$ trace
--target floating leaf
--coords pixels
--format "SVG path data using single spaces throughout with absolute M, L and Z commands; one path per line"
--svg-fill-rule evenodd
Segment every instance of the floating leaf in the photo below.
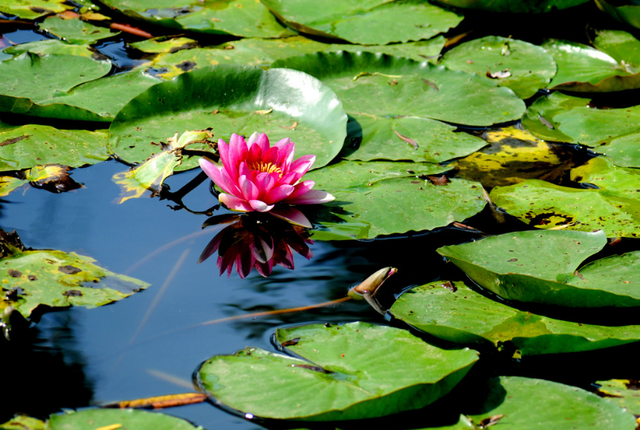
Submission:
M 40 28 L 47 31 L 52 34 L 73 44 L 88 44 L 117 35 L 120 32 L 112 32 L 110 28 L 99 27 L 83 21 L 78 18 L 73 19 L 69 19 L 58 16 L 47 17 L 40 25 Z
M 640 71 L 640 41 L 628 32 L 617 30 L 599 30 L 593 42 L 596 48 L 606 53 L 612 57 L 623 67 L 630 73 L 636 73 Z
M 519 119 L 525 111 L 524 103 L 507 88 L 498 88 L 494 82 L 466 72 L 454 71 L 428 63 L 419 63 L 409 59 L 365 52 L 354 53 L 340 52 L 336 53 L 319 53 L 285 59 L 274 62 L 273 67 L 285 67 L 302 71 L 318 78 L 335 91 L 349 114 L 359 113 L 381 117 L 401 117 L 406 116 L 436 119 L 453 123 L 483 126 Z
M 157 146 L 151 144 L 186 129 L 206 129 L 211 127 L 216 139 L 222 138 L 227 141 L 232 133 L 249 135 L 256 131 L 267 133 L 273 142 L 289 136 L 296 144 L 296 157 L 307 154 L 315 154 L 317 158 L 313 167 L 317 168 L 326 164 L 336 156 L 342 147 L 346 136 L 346 115 L 339 100 L 331 90 L 313 77 L 294 70 L 272 69 L 266 72 L 260 68 L 226 65 L 220 65 L 196 70 L 182 75 L 171 81 L 155 85 L 133 99 L 118 114 L 110 127 L 110 144 L 117 157 L 129 163 L 142 162 L 157 151 Z M 195 157 L 183 160 L 181 169 L 194 168 L 197 164 Z M 273 112 L 268 115 L 258 115 L 253 112 L 272 108 Z M 288 129 L 294 122 L 298 124 L 295 130 Z
M 45 422 L 38 419 L 23 415 L 17 415 L 7 422 L 0 425 L 0 430 L 46 430 Z
M 559 142 L 575 142 L 573 138 L 566 135 L 559 129 L 559 122 L 555 120 L 556 115 L 568 112 L 577 107 L 585 107 L 590 103 L 591 99 L 571 96 L 558 92 L 553 92 L 548 96 L 544 96 L 537 99 L 529 108 L 526 114 L 522 119 L 522 124 L 526 130 L 543 140 L 549 140 Z
M 215 356 L 203 363 L 197 373 L 200 386 L 218 403 L 230 408 L 256 417 L 308 421 L 327 421 L 372 418 L 424 407 L 450 391 L 465 375 L 477 359 L 477 353 L 468 349 L 446 351 L 427 344 L 404 330 L 358 322 L 349 324 L 328 326 L 320 324 L 277 330 L 276 340 L 302 359 L 272 353 L 256 348 L 246 348 L 230 356 Z M 293 346 L 290 341 L 295 338 L 299 340 Z
M 606 158 L 599 157 L 591 160 L 585 165 L 572 170 L 571 175 L 575 181 L 594 185 L 600 189 L 591 188 L 585 189 L 564 187 L 537 180 L 528 180 L 516 185 L 496 188 L 490 194 L 496 204 L 533 227 L 549 229 L 565 228 L 573 230 L 588 231 L 602 229 L 608 237 L 640 237 L 640 201 L 637 190 L 640 189 L 640 171 L 613 166 Z
M 482 186 L 478 183 L 455 178 L 445 185 L 435 185 L 425 176 L 445 172 L 447 168 L 423 163 L 375 162 L 366 163 L 352 161 L 339 163 L 310 173 L 306 176 L 315 181 L 317 188 L 327 191 L 336 197 L 335 201 L 325 205 L 332 213 L 333 219 L 317 220 L 323 228 L 313 232 L 313 240 L 358 239 L 373 238 L 380 235 L 427 230 L 445 226 L 455 221 L 461 221 L 481 211 L 485 205 L 482 195 Z
M 107 152 L 107 135 L 103 131 L 73 130 L 63 130 L 48 126 L 36 125 L 10 126 L 0 123 L 0 171 L 10 171 L 27 169 L 38 165 L 55 164 L 76 167 L 93 164 L 106 160 L 110 157 Z
M 476 242 L 439 248 L 438 252 L 452 261 L 478 284 L 504 298 L 517 301 L 577 308 L 635 307 L 640 306 L 640 291 L 636 285 L 640 276 L 637 260 L 640 256 L 638 251 L 597 260 L 579 269 L 580 262 L 599 251 L 606 244 L 606 237 L 602 231 L 591 233 L 568 231 L 524 231 L 486 238 Z
M 627 167 L 640 168 L 640 133 L 637 133 L 614 139 L 608 144 L 600 146 L 595 149 L 598 152 L 606 155 L 613 161 L 615 165 L 622 167 Z
M 14 56 L 27 52 L 31 52 L 40 56 L 55 54 L 69 55 L 91 57 L 95 54 L 90 47 L 83 45 L 74 45 L 55 39 L 46 39 L 42 40 L 15 45 L 8 47 L 3 50 L 4 53 L 12 54 Z
M 8 243 L 3 236 L 2 243 L 4 254 L 0 262 L 0 284 L 5 295 L 0 301 L 0 311 L 10 306 L 19 311 L 27 319 L 34 309 L 42 305 L 53 307 L 83 306 L 90 308 L 107 304 L 124 298 L 150 285 L 134 278 L 113 273 L 94 264 L 94 260 L 88 257 L 56 250 L 25 250 L 23 246 Z
M 192 424 L 182 419 L 168 415 L 146 411 L 131 409 L 120 410 L 116 409 L 83 409 L 83 410 L 51 415 L 48 421 L 47 429 L 54 430 L 81 430 L 85 429 L 100 430 L 138 429 L 171 430 L 203 430 L 202 427 L 196 427 Z
M 146 0 L 103 0 L 104 4 L 133 18 L 145 20 L 155 25 L 161 25 L 177 30 L 188 30 L 202 33 L 230 35 L 245 37 L 279 37 L 290 33 L 278 23 L 276 19 L 261 2 L 253 0 L 232 0 L 221 2 L 201 2 L 197 0 L 167 0 L 157 1 L 151 4 Z
M 613 380 L 601 381 L 596 381 L 598 388 L 597 394 L 598 394 L 615 404 L 627 410 L 635 415 L 640 415 L 640 385 L 638 380 L 620 379 L 611 379 Z
M 419 162 L 437 163 L 469 154 L 485 146 L 486 142 L 481 139 L 466 133 L 459 133 L 455 131 L 456 127 L 431 119 L 410 117 L 394 118 L 376 117 L 353 113 L 348 124 L 349 136 L 353 147 L 346 148 L 341 155 L 345 158 L 351 160 L 409 160 Z
M 143 52 L 160 54 L 161 53 L 172 53 L 197 47 L 198 43 L 196 40 L 185 37 L 173 37 L 161 36 L 161 37 L 130 43 L 129 45 Z
M 63 4 L 66 0 L 12 0 L 0 4 L 0 12 L 18 16 L 18 17 L 28 19 L 35 19 L 47 14 L 64 12 L 66 9 Z
M 605 53 L 585 45 L 573 42 L 557 40 L 549 40 L 542 45 L 553 57 L 559 69 L 549 85 L 550 88 L 581 92 L 601 92 L 618 91 L 636 88 L 640 87 L 640 73 L 630 72 L 613 58 Z
M 463 20 L 461 16 L 428 3 L 410 0 L 392 2 L 376 0 L 370 0 L 353 3 L 336 0 L 326 0 L 320 9 L 314 4 L 301 0 L 289 0 L 283 1 L 263 0 L 264 4 L 280 19 L 295 30 L 313 35 L 341 39 L 354 43 L 369 45 L 382 45 L 393 42 L 404 42 L 428 39 L 458 25 Z
M 83 56 L 65 55 L 51 55 L 41 56 L 28 52 L 11 59 L 0 62 L 0 74 L 5 77 L 3 85 L 0 89 L 0 111 L 36 116 L 64 119 L 89 120 L 99 121 L 104 119 L 90 112 L 58 103 L 56 98 L 64 94 L 72 88 L 84 82 L 102 77 L 111 70 L 111 63 L 103 61 L 96 61 Z M 67 73 L 59 74 L 59 70 L 67 70 Z
M 491 145 L 456 162 L 456 164 L 460 169 L 459 177 L 482 182 L 483 186 L 490 188 L 518 183 L 528 178 L 537 178 L 552 181 L 559 178 L 565 171 L 571 161 L 571 155 L 560 145 L 553 145 L 538 139 L 526 132 L 514 127 L 510 127 L 502 129 L 485 132 L 482 137 Z
M 614 326 L 604 326 L 565 321 L 518 310 L 503 303 L 491 300 L 471 289 L 462 282 L 438 281 L 408 290 L 394 303 L 390 311 L 393 316 L 424 332 L 445 340 L 473 348 L 498 348 L 516 352 L 523 356 L 565 353 L 595 350 L 640 341 L 640 325 Z
M 640 28 L 640 7 L 632 3 L 627 4 L 623 3 L 611 2 L 603 0 L 594 0 L 599 9 L 606 12 L 619 21 L 636 28 Z
M 490 74 L 496 81 L 499 86 L 505 86 L 513 90 L 518 97 L 526 99 L 534 95 L 538 90 L 547 86 L 556 73 L 556 66 L 552 57 L 541 47 L 522 41 L 496 36 L 487 36 L 480 39 L 476 39 L 462 44 L 447 52 L 442 59 L 442 64 L 451 69 L 474 73 L 483 76 Z M 504 71 L 508 73 L 496 74 Z

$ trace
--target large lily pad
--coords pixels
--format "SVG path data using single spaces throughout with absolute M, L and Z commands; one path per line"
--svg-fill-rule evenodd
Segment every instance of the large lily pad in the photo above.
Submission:
M 301 0 L 263 0 L 264 4 L 277 16 L 288 25 L 298 31 L 318 36 L 342 39 L 354 43 L 370 45 L 382 45 L 393 42 L 404 42 L 428 39 L 458 25 L 463 17 L 434 5 L 414 0 L 392 1 L 369 0 L 358 2 L 346 2 L 339 0 L 326 0 L 320 9 L 316 4 Z
M 105 131 L 71 130 L 63 130 L 48 126 L 36 125 L 10 126 L 0 123 L 0 171 L 10 171 L 31 168 L 37 165 L 54 164 L 76 167 L 98 163 L 109 158 L 107 150 L 107 135 Z
M 495 203 L 510 214 L 519 218 L 533 227 L 544 228 L 563 228 L 584 231 L 592 231 L 600 228 L 610 237 L 640 237 L 640 201 L 637 190 L 640 189 L 640 171 L 613 166 L 606 158 L 599 157 L 582 166 L 571 171 L 572 180 L 594 185 L 599 188 L 575 188 L 563 187 L 539 180 L 528 180 L 516 185 L 496 188 L 490 194 Z
M 148 21 L 156 25 L 160 25 L 179 30 L 185 30 L 213 34 L 222 34 L 246 37 L 280 37 L 290 32 L 280 25 L 275 18 L 261 2 L 253 0 L 234 0 L 219 2 L 201 2 L 197 0 L 166 0 L 156 1 L 151 4 L 146 0 L 103 0 L 104 4 L 131 17 Z
M 113 273 L 94 264 L 95 260 L 86 256 L 55 250 L 24 250 L 6 243 L 2 245 L 8 250 L 0 261 L 0 285 L 6 296 L 0 303 L 0 311 L 9 306 L 18 310 L 24 317 L 28 317 L 37 306 L 61 307 L 80 306 L 91 308 L 104 305 L 124 298 L 150 285 L 131 277 Z
M 355 147 L 348 148 L 341 154 L 345 159 L 366 161 L 373 160 L 409 160 L 419 162 L 439 163 L 450 159 L 464 156 L 474 152 L 486 145 L 484 140 L 466 133 L 456 132 L 456 127 L 438 121 L 425 118 L 407 117 L 396 118 L 374 117 L 353 113 L 349 123 L 349 136 Z
M 614 380 L 596 381 L 598 388 L 598 394 L 632 413 L 635 415 L 640 415 L 640 393 L 638 380 L 630 380 L 612 379 Z
M 56 16 L 46 18 L 41 25 L 41 29 L 49 32 L 73 44 L 89 44 L 99 40 L 115 36 L 118 32 L 105 27 L 99 27 L 83 21 L 76 17 L 70 19 Z
M 346 115 L 339 100 L 331 90 L 313 77 L 294 70 L 272 69 L 266 71 L 255 67 L 220 65 L 196 70 L 150 88 L 130 101 L 117 115 L 110 128 L 110 144 L 117 157 L 129 163 L 140 163 L 157 151 L 152 142 L 158 142 L 185 130 L 212 128 L 216 139 L 222 138 L 227 141 L 232 133 L 249 135 L 255 131 L 265 132 L 273 142 L 288 136 L 296 143 L 296 156 L 316 154 L 315 168 L 325 165 L 335 157 L 342 147 L 346 136 Z M 194 157 L 183 160 L 182 169 L 192 168 L 198 165 Z
M 605 326 L 566 321 L 555 319 L 516 309 L 501 302 L 494 301 L 474 291 L 462 282 L 436 281 L 407 291 L 395 302 L 390 310 L 393 316 L 424 332 L 445 340 L 474 348 L 499 348 L 511 352 L 516 351 L 522 356 L 565 353 L 587 351 L 611 347 L 640 341 L 640 325 L 614 326 Z
M 558 67 L 557 73 L 550 83 L 550 88 L 568 90 L 578 92 L 601 92 L 618 91 L 636 88 L 640 87 L 640 73 L 629 69 L 612 57 L 603 52 L 585 45 L 573 42 L 557 40 L 549 40 L 542 45 L 553 57 Z
M 313 232 L 313 240 L 354 239 L 372 238 L 381 235 L 427 230 L 445 226 L 455 221 L 461 221 L 481 211 L 485 205 L 482 195 L 482 186 L 478 183 L 462 179 L 442 179 L 439 186 L 435 176 L 430 180 L 428 175 L 442 174 L 448 168 L 424 163 L 365 162 L 345 161 L 310 173 L 307 176 L 316 182 L 315 188 L 329 192 L 336 197 L 335 201 L 325 205 L 333 216 L 318 220 L 322 228 Z
M 58 13 L 63 12 L 68 9 L 64 7 L 65 0 L 12 0 L 1 3 L 0 6 L 0 12 L 18 16 L 18 17 L 28 19 L 35 19 L 53 12 Z
M 51 415 L 48 421 L 46 428 L 52 430 L 72 430 L 95 429 L 146 429 L 169 430 L 202 430 L 202 427 L 197 427 L 185 420 L 168 415 L 146 411 L 131 409 L 86 409 Z
M 496 36 L 488 36 L 467 42 L 447 52 L 441 62 L 450 69 L 465 71 L 494 79 L 499 86 L 505 86 L 513 90 L 518 97 L 525 99 L 534 95 L 538 90 L 547 86 L 556 73 L 556 66 L 552 57 L 541 47 L 522 41 Z
M 579 269 L 579 263 L 597 252 L 606 244 L 606 237 L 602 231 L 591 233 L 568 231 L 524 231 L 487 238 L 476 242 L 439 248 L 438 252 L 452 261 L 477 283 L 504 298 L 517 301 L 577 308 L 634 307 L 640 306 L 640 290 L 637 286 L 640 279 L 640 268 L 636 261 L 640 256 L 640 252 L 632 252 L 595 261 Z
M 0 74 L 6 78 L 0 91 L 0 111 L 36 116 L 65 119 L 104 121 L 101 117 L 85 110 L 59 103 L 57 98 L 81 83 L 100 78 L 111 70 L 111 63 L 103 61 L 96 61 L 85 56 L 63 55 L 49 55 L 41 56 L 28 52 L 14 58 L 0 62 Z M 68 70 L 63 74 L 59 73 L 60 70 Z
M 608 54 L 629 71 L 635 73 L 640 71 L 640 41 L 631 34 L 627 32 L 619 30 L 599 30 L 593 42 L 596 48 Z
M 31 52 L 38 55 L 43 56 L 51 54 L 56 54 L 80 56 L 91 57 L 94 55 L 94 51 L 87 45 L 75 45 L 67 43 L 57 39 L 45 39 L 11 46 L 4 49 L 3 52 L 15 56 L 22 54 L 26 52 Z
M 320 324 L 277 330 L 276 341 L 303 360 L 248 347 L 230 356 L 215 356 L 203 363 L 197 373 L 200 386 L 219 404 L 256 417 L 308 421 L 327 421 L 372 418 L 424 407 L 450 391 L 465 375 L 477 359 L 477 353 L 469 349 L 446 351 L 427 344 L 404 330 L 358 322 L 342 325 L 328 325 Z
M 569 142 L 574 143 L 575 141 L 572 137 L 568 136 L 558 129 L 560 124 L 555 118 L 557 115 L 568 112 L 577 107 L 585 107 L 590 103 L 591 99 L 566 95 L 560 92 L 556 91 L 547 96 L 540 97 L 529 107 L 526 114 L 522 119 L 522 124 L 527 131 L 542 139 L 560 142 Z
M 409 59 L 365 52 L 340 52 L 336 53 L 319 53 L 285 59 L 274 62 L 273 67 L 285 67 L 303 71 L 318 78 L 334 90 L 343 103 L 347 114 L 359 113 L 382 117 L 399 117 L 406 116 L 436 119 L 459 124 L 485 126 L 517 119 L 525 112 L 525 105 L 510 89 L 497 87 L 495 83 L 474 74 L 451 70 L 425 62 L 419 63 Z

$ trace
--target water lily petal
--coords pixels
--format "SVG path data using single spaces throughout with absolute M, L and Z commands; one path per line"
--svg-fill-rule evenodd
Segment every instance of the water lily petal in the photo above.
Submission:
M 292 224 L 308 228 L 312 228 L 312 225 L 308 218 L 299 210 L 292 207 L 284 206 L 275 208 L 270 211 L 271 214 Z
M 268 151 L 270 147 L 270 143 L 268 138 L 266 134 L 265 133 L 261 133 L 257 138 L 255 143 L 254 146 L 256 145 L 260 147 L 261 151 L 263 154 L 267 151 Z
M 292 204 L 320 204 L 329 202 L 335 200 L 334 196 L 324 191 L 318 190 L 309 190 L 308 192 L 299 197 L 295 198 L 290 198 L 286 200 L 287 203 Z
M 289 185 L 281 185 L 274 188 L 265 193 L 263 198 L 265 202 L 270 203 L 276 203 L 282 201 L 288 197 L 294 192 L 295 188 L 294 186 Z
M 292 162 L 289 171 L 297 172 L 301 176 L 305 174 L 311 167 L 314 163 L 316 158 L 315 155 L 305 155 Z
M 218 197 L 219 201 L 226 206 L 229 210 L 245 212 L 249 212 L 254 210 L 252 206 L 245 200 L 226 193 L 221 193 Z
M 260 195 L 260 191 L 256 185 L 246 176 L 242 175 L 238 180 L 238 184 L 242 193 L 243 198 L 248 201 L 257 199 Z
M 309 191 L 314 187 L 315 183 L 313 180 L 307 180 L 302 182 L 295 185 L 295 189 L 294 190 L 288 197 L 288 199 L 295 199 L 300 197 L 305 194 Z
M 198 260 L 197 265 L 206 260 L 218 250 L 221 241 L 224 234 L 218 233 L 207 245 L 202 252 Z
M 274 205 L 269 205 L 262 201 L 258 200 L 249 200 L 249 202 L 248 202 L 255 211 L 262 212 L 267 212 L 273 209 Z
M 242 161 L 246 160 L 248 150 L 247 145 L 244 139 L 240 136 L 234 133 L 231 137 L 229 147 L 228 164 L 223 160 L 225 162 L 225 166 L 228 170 L 230 174 L 237 169 L 237 167 Z M 233 178 L 237 180 L 237 176 Z
M 237 193 L 239 190 L 233 181 L 230 180 L 223 169 L 218 168 L 218 167 L 207 159 L 201 158 L 199 161 L 201 168 L 214 183 L 225 192 L 233 194 Z
M 263 196 L 270 192 L 276 183 L 276 179 L 277 175 L 266 172 L 261 172 L 256 175 L 254 182 L 257 187 L 260 191 L 260 195 Z
M 253 132 L 250 136 L 246 141 L 248 147 L 249 147 L 254 144 L 260 135 L 261 134 L 257 132 Z

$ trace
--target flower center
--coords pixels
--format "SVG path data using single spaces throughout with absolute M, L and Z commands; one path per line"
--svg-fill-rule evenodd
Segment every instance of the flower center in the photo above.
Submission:
M 276 165 L 272 163 L 266 163 L 261 161 L 257 161 L 248 165 L 249 169 L 254 171 L 272 173 L 278 173 L 281 178 L 282 176 L 282 172 L 281 168 Z

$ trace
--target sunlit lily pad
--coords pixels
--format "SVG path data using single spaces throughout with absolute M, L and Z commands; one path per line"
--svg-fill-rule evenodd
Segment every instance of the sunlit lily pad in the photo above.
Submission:
M 335 201 L 324 205 L 331 213 L 331 217 L 326 217 L 319 220 L 321 227 L 313 232 L 313 240 L 360 239 L 372 238 L 381 235 L 427 230 L 445 226 L 455 221 L 461 221 L 481 211 L 485 205 L 482 195 L 482 187 L 479 183 L 455 178 L 449 180 L 440 176 L 448 169 L 437 165 L 422 163 L 365 162 L 346 161 L 309 173 L 307 176 L 316 182 L 316 188 L 327 191 L 336 197 Z M 442 179 L 441 185 L 436 185 L 438 178 Z
M 390 311 L 393 316 L 424 332 L 445 340 L 474 348 L 498 348 L 513 352 L 517 350 L 521 356 L 578 352 L 606 348 L 640 341 L 640 325 L 616 326 L 606 326 L 586 324 L 555 319 L 519 310 L 497 301 L 492 300 L 476 292 L 461 282 L 437 281 L 407 291 L 394 303 Z
M 640 168 L 640 132 L 615 139 L 608 144 L 594 148 L 598 152 L 606 155 L 618 166 L 625 167 Z
M 277 342 L 302 359 L 287 356 L 249 347 L 230 356 L 215 356 L 204 362 L 197 373 L 200 386 L 218 403 L 237 411 L 257 417 L 291 420 L 327 421 L 372 418 L 424 407 L 450 391 L 464 376 L 478 358 L 476 352 L 468 349 L 446 351 L 430 345 L 404 330 L 358 322 L 342 325 L 328 325 L 320 324 L 277 330 L 276 335 Z
M 631 34 L 627 32 L 619 30 L 599 30 L 593 42 L 596 48 L 606 53 L 612 57 L 628 71 L 634 73 L 640 72 L 640 41 Z
M 472 279 L 483 287 L 505 298 L 517 301 L 577 308 L 640 307 L 640 290 L 637 286 L 640 281 L 639 251 L 597 260 L 577 269 L 580 263 L 600 250 L 606 244 L 606 237 L 602 231 L 591 233 L 568 231 L 523 231 L 486 238 L 476 242 L 439 248 L 438 252 L 452 261 Z
M 0 196 L 5 196 L 16 189 L 28 183 L 38 188 L 42 188 L 55 193 L 74 190 L 83 187 L 72 179 L 69 174 L 69 167 L 53 164 L 48 165 L 38 166 L 20 172 L 16 172 L 11 176 L 0 175 Z
M 67 43 L 57 39 L 45 39 L 42 40 L 15 45 L 5 48 L 2 52 L 16 56 L 26 52 L 30 52 L 42 56 L 52 54 L 56 54 L 80 56 L 91 57 L 96 54 L 86 45 L 75 45 Z
M 139 429 L 176 430 L 202 430 L 202 427 L 197 427 L 185 420 L 169 415 L 147 411 L 131 409 L 82 409 L 84 410 L 74 411 L 58 414 L 51 415 L 47 424 L 47 429 L 52 430 L 57 430 L 110 429 Z
M 0 3 L 0 12 L 18 16 L 18 17 L 28 19 L 35 19 L 47 14 L 63 12 L 68 9 L 64 6 L 65 0 L 11 0 Z
M 557 73 L 549 85 L 550 88 L 568 90 L 578 92 L 601 92 L 618 91 L 637 88 L 640 86 L 640 73 L 630 70 L 610 56 L 603 52 L 588 46 L 573 42 L 557 40 L 550 40 L 541 45 L 553 56 L 558 68 Z
M 40 28 L 49 32 L 52 34 L 73 44 L 88 44 L 117 35 L 120 32 L 114 31 L 107 27 L 101 27 L 85 22 L 78 18 L 68 19 L 57 16 L 47 17 L 41 24 Z
M 585 3 L 589 0 L 521 0 L 436 0 L 439 2 L 447 5 L 464 8 L 479 9 L 495 12 L 528 13 L 533 13 L 550 12 L 559 9 L 567 8 L 579 5 Z
M 288 25 L 298 31 L 318 36 L 342 39 L 354 43 L 370 45 L 382 45 L 393 42 L 404 42 L 428 39 L 458 25 L 463 17 L 434 5 L 414 0 L 392 1 L 369 0 L 354 3 L 337 0 L 326 0 L 320 9 L 316 4 L 301 0 L 263 0 L 264 4 L 277 16 Z
M 58 103 L 56 98 L 64 94 L 72 88 L 84 82 L 100 78 L 111 70 L 111 63 L 103 61 L 96 61 L 85 56 L 63 55 L 48 55 L 42 56 L 32 53 L 24 53 L 12 59 L 0 62 L 0 75 L 5 77 L 3 85 L 0 89 L 0 111 L 36 116 L 65 119 L 90 120 L 98 121 L 103 119 L 97 115 L 83 109 L 67 106 L 62 103 Z M 67 70 L 63 75 L 60 70 Z
M 17 415 L 5 423 L 0 424 L 0 430 L 46 430 L 46 424 L 45 422 L 35 418 L 23 415 Z
M 503 129 L 489 131 L 483 134 L 483 138 L 491 145 L 456 162 L 460 170 L 458 177 L 479 181 L 486 187 L 490 188 L 514 184 L 529 178 L 540 178 L 551 181 L 560 177 L 568 168 L 572 154 L 565 151 L 563 146 L 551 144 L 536 138 L 527 132 L 515 127 L 508 127 Z
M 576 143 L 573 138 L 563 133 L 559 128 L 560 123 L 555 119 L 556 115 L 568 112 L 577 107 L 585 107 L 590 103 L 591 99 L 566 95 L 560 92 L 556 91 L 547 96 L 540 97 L 529 107 L 526 114 L 522 119 L 522 124 L 526 130 L 543 140 L 549 140 L 559 142 L 567 142 Z
M 354 53 L 339 52 L 335 53 L 319 53 L 285 59 L 274 62 L 273 67 L 285 67 L 303 71 L 321 80 L 335 91 L 349 114 L 358 113 L 383 117 L 394 117 L 409 116 L 436 119 L 453 123 L 483 126 L 519 119 L 525 111 L 525 105 L 511 90 L 499 87 L 493 82 L 470 73 L 451 70 L 425 62 L 421 63 L 405 58 L 365 52 Z
M 613 380 L 599 381 L 596 382 L 598 389 L 597 393 L 610 401 L 636 415 L 640 415 L 640 385 L 638 380 L 620 379 L 611 379 Z
M 58 164 L 73 167 L 79 167 L 104 161 L 110 157 L 107 151 L 107 135 L 105 131 L 71 130 L 63 130 L 48 126 L 38 125 L 10 126 L 0 123 L 0 171 L 8 171 L 21 170 L 44 164 Z
M 496 188 L 490 194 L 496 204 L 533 227 L 548 229 L 553 228 L 564 228 L 572 230 L 589 231 L 601 229 L 610 237 L 640 237 L 640 199 L 637 192 L 640 187 L 640 171 L 613 166 L 606 158 L 599 157 L 591 160 L 585 165 L 571 171 L 572 180 L 594 185 L 600 189 L 591 187 L 586 189 L 563 187 L 539 180 L 528 180 L 516 185 Z
M 458 424 L 451 426 L 436 427 L 440 430 L 474 430 L 482 428 L 529 430 L 544 428 L 563 430 L 607 428 L 625 430 L 633 430 L 637 425 L 635 418 L 631 413 L 619 407 L 608 399 L 603 399 L 594 394 L 579 388 L 541 379 L 502 376 L 498 378 L 492 378 L 483 383 L 477 383 L 465 390 L 457 401 L 463 411 Z
M 441 63 L 450 69 L 466 71 L 493 79 L 500 86 L 505 86 L 513 90 L 518 97 L 526 99 L 534 95 L 538 90 L 547 86 L 556 73 L 556 66 L 554 60 L 543 48 L 523 41 L 496 36 L 488 36 L 470 41 L 456 47 L 444 55 Z
M 294 70 L 272 69 L 268 71 L 255 67 L 220 65 L 196 70 L 179 76 L 171 81 L 155 85 L 136 97 L 119 112 L 110 127 L 110 145 L 118 158 L 130 163 L 140 163 L 159 150 L 152 142 L 158 143 L 177 132 L 187 130 L 211 128 L 216 140 L 221 138 L 228 142 L 230 135 L 234 133 L 249 135 L 256 131 L 266 133 L 273 142 L 289 136 L 296 145 L 296 157 L 307 154 L 315 154 L 317 158 L 313 168 L 321 167 L 331 161 L 342 148 L 346 134 L 346 115 L 339 100 L 331 90 L 313 77 Z M 197 166 L 196 156 L 184 160 L 179 168 L 186 169 Z
M 197 0 L 163 0 L 150 3 L 146 0 L 103 0 L 104 4 L 133 18 L 146 20 L 156 25 L 161 25 L 177 30 L 186 30 L 204 33 L 230 35 L 246 37 L 280 37 L 290 32 L 280 25 L 275 18 L 261 2 L 253 0 L 232 0 L 221 2 L 201 2 Z
M 456 127 L 437 121 L 425 118 L 405 117 L 397 118 L 375 117 L 353 113 L 349 122 L 349 137 L 352 143 L 352 147 L 346 149 L 341 156 L 351 160 L 409 160 L 419 162 L 425 162 L 437 163 L 470 154 L 486 145 L 486 141 L 466 133 L 456 132 Z
M 17 310 L 25 317 L 29 317 L 33 310 L 40 306 L 60 307 L 81 306 L 92 308 L 120 300 L 136 292 L 149 286 L 149 284 L 130 277 L 113 273 L 94 264 L 95 260 L 85 256 L 56 250 L 27 250 L 3 239 L 2 244 L 4 254 L 0 262 L 0 284 L 3 291 L 3 298 L 0 302 L 0 311 L 9 306 Z
M 198 46 L 198 42 L 193 39 L 185 37 L 173 37 L 161 36 L 161 37 L 130 43 L 129 45 L 141 51 L 148 53 L 156 53 L 156 54 L 177 52 L 181 50 L 190 49 L 194 48 Z

